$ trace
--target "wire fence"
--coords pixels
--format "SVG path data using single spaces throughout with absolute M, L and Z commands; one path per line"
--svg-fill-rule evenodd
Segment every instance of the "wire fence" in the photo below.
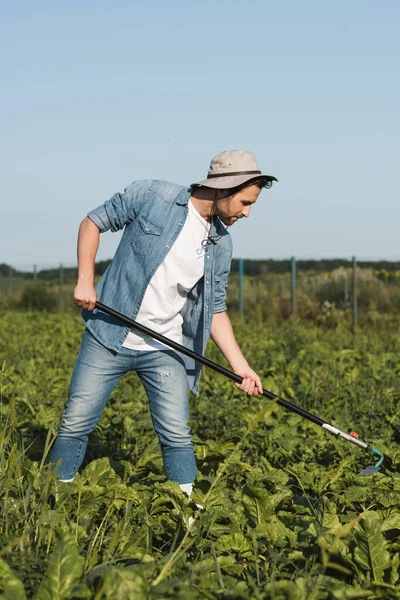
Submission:
M 10 266 L 4 264 L 0 265 L 0 304 L 3 308 L 9 308 L 41 310 L 65 310 L 72 301 L 73 288 L 76 282 L 78 270 L 76 265 L 69 265 L 45 263 L 37 264 Z
M 360 315 L 370 318 L 385 313 L 398 314 L 400 307 L 400 271 L 360 267 L 354 256 L 346 267 L 341 266 L 329 271 L 320 271 L 309 269 L 297 271 L 295 257 L 290 260 L 290 270 L 285 272 L 253 275 L 246 275 L 246 261 L 238 260 L 237 274 L 231 275 L 229 296 L 230 303 L 240 312 L 257 314 L 261 317 L 276 316 L 286 319 L 310 319 L 315 320 L 326 326 L 335 326 L 344 319 L 348 321 L 354 332 Z
M 274 272 L 271 261 L 260 261 L 261 268 L 255 268 L 255 262 L 238 259 L 234 261 L 228 284 L 228 307 L 232 310 L 264 319 L 272 316 L 284 319 L 314 319 L 328 326 L 333 326 L 346 316 L 355 330 L 359 314 L 396 313 L 400 308 L 400 271 L 360 267 L 354 257 L 343 266 L 338 266 L 332 270 L 298 269 L 294 256 L 286 265 L 287 271 Z M 2 264 L 0 268 L 0 306 L 4 309 L 41 310 L 75 310 L 72 298 L 77 278 L 77 265 L 38 264 L 10 266 Z M 95 279 L 98 280 L 110 261 L 96 262 Z

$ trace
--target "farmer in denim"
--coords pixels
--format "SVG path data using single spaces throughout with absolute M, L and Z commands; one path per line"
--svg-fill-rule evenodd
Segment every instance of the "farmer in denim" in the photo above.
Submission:
M 223 152 L 212 159 L 207 179 L 187 187 L 156 180 L 137 181 L 88 214 L 81 224 L 78 242 L 78 281 L 74 294 L 74 302 L 82 308 L 86 327 L 71 382 L 68 401 L 50 460 L 55 464 L 62 481 L 72 480 L 83 461 L 89 435 L 96 425 L 111 393 L 120 378 L 130 370 L 136 371 L 145 388 L 155 431 L 159 438 L 167 478 L 180 484 L 183 491 L 189 495 L 197 472 L 189 426 L 188 390 L 198 393 L 201 364 L 137 332 L 115 319 L 94 308 L 97 300 L 203 355 L 210 335 L 237 374 L 243 377 L 243 383 L 234 385 L 249 394 L 256 395 L 263 390 L 258 375 L 251 369 L 237 344 L 226 310 L 226 289 L 232 254 L 231 239 L 227 229 L 240 218 L 247 217 L 262 188 L 270 186 L 275 177 L 262 174 L 252 153 L 241 150 Z M 123 235 L 113 260 L 98 284 L 94 289 L 94 266 L 100 234 L 110 230 L 115 232 L 124 229 Z

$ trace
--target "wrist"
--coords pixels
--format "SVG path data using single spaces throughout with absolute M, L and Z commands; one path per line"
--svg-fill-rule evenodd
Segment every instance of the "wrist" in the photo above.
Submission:
M 92 273 L 91 275 L 85 274 L 78 274 L 77 282 L 78 284 L 93 285 L 94 281 L 94 277 Z
M 234 362 L 230 363 L 231 367 L 235 372 L 238 371 L 245 370 L 249 368 L 250 368 L 248 362 L 243 357 L 243 359 L 236 361 L 232 361 Z

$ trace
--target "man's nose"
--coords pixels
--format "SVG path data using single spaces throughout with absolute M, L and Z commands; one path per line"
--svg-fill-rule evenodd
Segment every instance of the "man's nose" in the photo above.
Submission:
M 248 218 L 250 214 L 251 207 L 247 207 L 242 210 L 242 216 Z

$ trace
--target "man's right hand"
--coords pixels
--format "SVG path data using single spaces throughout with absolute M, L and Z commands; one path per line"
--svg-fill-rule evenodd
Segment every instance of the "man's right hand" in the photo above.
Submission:
M 83 283 L 78 281 L 74 291 L 74 303 L 79 306 L 90 311 L 93 311 L 95 307 L 95 303 L 97 302 L 98 298 L 97 292 L 92 284 Z

